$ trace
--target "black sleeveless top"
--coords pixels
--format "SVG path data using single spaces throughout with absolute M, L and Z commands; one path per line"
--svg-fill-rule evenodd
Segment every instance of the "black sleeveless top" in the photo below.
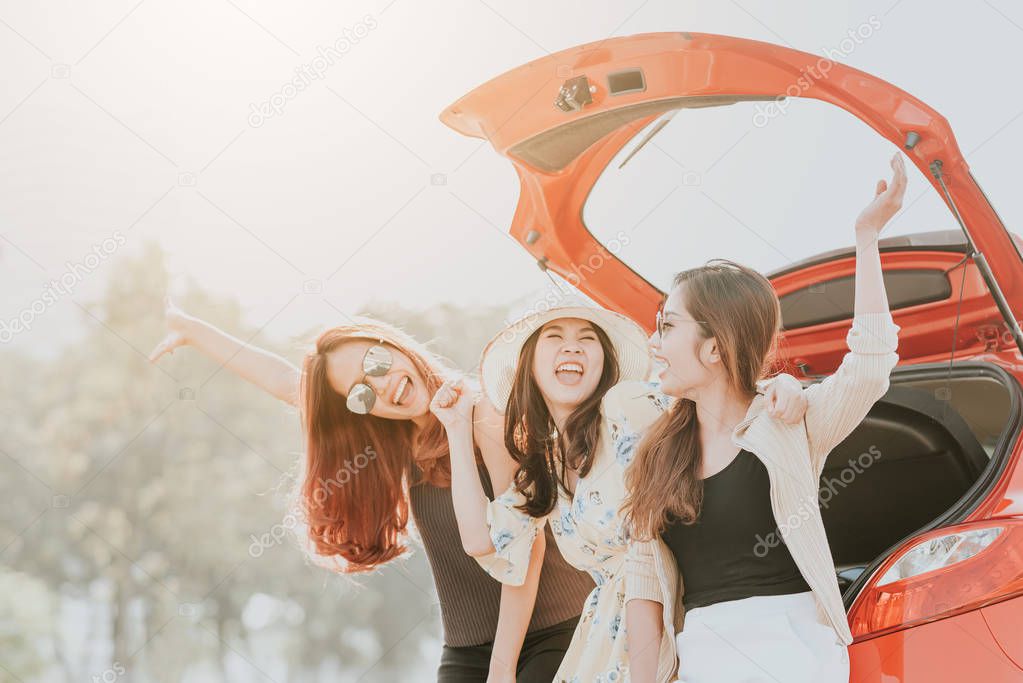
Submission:
M 756 455 L 744 449 L 724 469 L 703 480 L 704 492 L 703 504 L 696 522 L 688 526 L 673 518 L 661 536 L 674 555 L 684 582 L 683 602 L 686 610 L 721 602 L 755 596 L 788 594 L 809 591 L 810 587 L 800 573 L 778 530 L 771 506 L 769 477 L 765 466 Z
M 465 553 L 461 542 L 450 488 L 436 487 L 423 481 L 410 486 L 410 509 L 429 561 L 438 595 L 446 646 L 465 647 L 492 642 L 496 632 L 500 605 L 501 583 L 489 576 L 472 557 Z M 544 525 L 547 541 L 535 605 L 528 628 L 530 632 L 557 624 L 579 616 L 587 597 L 594 587 L 594 582 L 588 574 L 572 567 L 562 557 L 548 525 Z M 492 485 L 486 467 L 480 464 L 478 468 L 485 492 L 493 500 Z

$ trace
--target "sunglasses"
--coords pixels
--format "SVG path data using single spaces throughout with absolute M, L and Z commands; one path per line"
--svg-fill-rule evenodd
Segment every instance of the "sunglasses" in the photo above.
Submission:
M 664 338 L 664 328 L 666 315 L 664 309 L 664 303 L 657 311 L 655 318 L 655 324 L 658 337 Z M 705 321 L 695 320 L 687 320 L 679 318 L 677 319 L 683 322 L 692 322 L 702 324 L 709 324 Z
M 352 386 L 347 395 L 346 406 L 352 412 L 358 414 L 368 414 L 376 403 L 377 395 L 373 388 L 364 382 L 368 376 L 377 377 L 385 375 L 391 368 L 393 361 L 393 354 L 381 343 L 369 348 L 364 355 L 362 362 L 362 369 L 364 374 L 361 380 Z

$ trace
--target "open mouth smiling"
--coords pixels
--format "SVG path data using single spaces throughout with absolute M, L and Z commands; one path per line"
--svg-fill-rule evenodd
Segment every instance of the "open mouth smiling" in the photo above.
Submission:
M 572 385 L 578 384 L 581 380 L 585 372 L 585 368 L 581 363 L 574 361 L 565 361 L 555 365 L 555 376 L 561 384 Z
M 399 407 L 403 405 L 403 401 L 407 401 L 413 390 L 412 382 L 408 375 L 404 375 L 397 383 L 397 385 L 391 396 L 391 403 L 395 406 Z

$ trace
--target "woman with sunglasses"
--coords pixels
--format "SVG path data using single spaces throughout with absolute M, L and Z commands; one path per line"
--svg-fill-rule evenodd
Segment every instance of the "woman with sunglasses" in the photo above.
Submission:
M 592 580 L 566 563 L 552 543 L 550 553 L 538 542 L 527 580 L 520 586 L 504 586 L 487 575 L 465 551 L 459 537 L 450 486 L 451 467 L 445 430 L 429 409 L 431 399 L 442 383 L 458 374 L 439 357 L 397 327 L 367 317 L 322 332 L 299 368 L 280 357 L 234 338 L 210 324 L 182 312 L 166 300 L 167 335 L 150 354 L 153 361 L 181 346 L 190 346 L 275 397 L 299 409 L 308 447 L 291 499 L 290 526 L 311 563 L 339 573 L 367 572 L 407 554 L 410 513 L 430 561 L 439 600 L 445 640 L 438 676 L 439 683 L 550 683 L 566 650 Z M 490 492 L 504 490 L 511 481 L 511 470 L 485 467 L 478 463 L 511 461 L 503 445 L 503 420 L 488 402 L 481 402 L 470 434 L 480 474 Z M 353 462 L 359 466 L 354 476 L 346 466 Z

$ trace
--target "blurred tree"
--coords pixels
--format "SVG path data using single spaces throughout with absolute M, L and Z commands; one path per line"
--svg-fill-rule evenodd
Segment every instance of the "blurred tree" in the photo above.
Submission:
M 44 673 L 53 658 L 50 636 L 55 631 L 57 601 L 54 595 L 44 582 L 21 573 L 6 570 L 0 567 L 0 621 L 5 627 L 0 630 L 0 652 L 4 653 L 0 675 L 2 681 L 26 680 Z M 12 624 L 16 628 L 6 628 Z
M 0 356 L 0 500 L 5 501 L 0 521 L 0 564 L 35 578 L 29 587 L 3 593 L 2 623 L 21 623 L 28 602 L 48 593 L 59 616 L 33 622 L 57 654 L 61 666 L 39 674 L 40 679 L 87 679 L 123 665 L 125 680 L 184 680 L 199 670 L 223 680 L 260 678 L 256 671 L 285 671 L 288 680 L 315 680 L 335 668 L 368 680 L 410 680 L 425 660 L 419 645 L 438 646 L 439 622 L 435 594 L 423 552 L 356 581 L 307 566 L 288 540 L 253 553 L 252 542 L 282 523 L 282 509 L 274 494 L 303 452 L 296 412 L 187 348 L 153 366 L 144 357 L 163 333 L 162 298 L 169 282 L 161 251 L 152 245 L 136 256 L 117 261 L 106 292 L 96 302 L 79 302 L 87 334 L 52 361 L 12 353 Z M 497 309 L 464 313 L 450 306 L 418 312 L 385 303 L 371 313 L 400 324 L 466 369 L 473 367 L 483 342 L 503 324 Z M 244 339 L 254 334 L 234 302 L 216 299 L 192 285 L 178 303 L 186 310 Z M 32 680 L 32 649 L 22 640 L 0 642 L 0 664 L 25 680 Z M 276 344 L 256 336 L 253 341 L 299 361 L 293 344 Z M 59 610 L 72 602 L 85 608 Z M 435 648 L 425 661 L 437 661 Z

